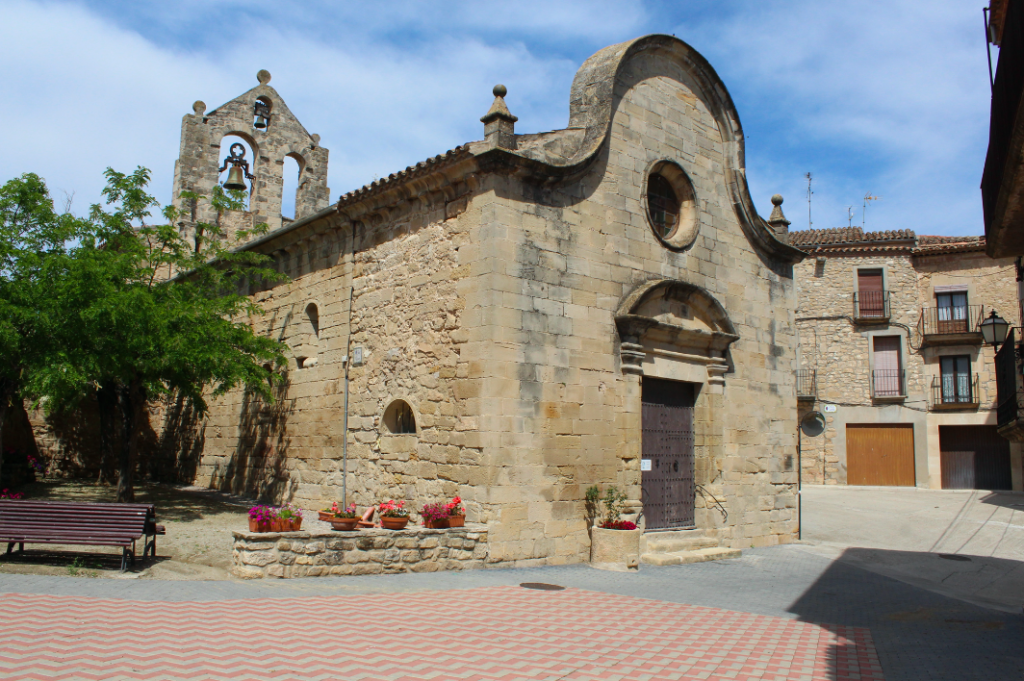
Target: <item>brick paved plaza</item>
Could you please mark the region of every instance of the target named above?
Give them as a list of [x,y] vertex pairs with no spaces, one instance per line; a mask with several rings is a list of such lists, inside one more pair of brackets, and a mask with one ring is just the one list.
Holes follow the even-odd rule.
[[[596,571],[585,566],[257,582],[177,582],[0,575],[0,601],[4,610],[0,663],[5,679],[460,679],[734,679],[785,680],[1024,679],[1024,624],[1020,615],[981,608],[791,547],[748,550],[741,559],[698,565],[644,568],[634,575]],[[522,581],[566,585],[564,591],[540,591],[518,587]]]

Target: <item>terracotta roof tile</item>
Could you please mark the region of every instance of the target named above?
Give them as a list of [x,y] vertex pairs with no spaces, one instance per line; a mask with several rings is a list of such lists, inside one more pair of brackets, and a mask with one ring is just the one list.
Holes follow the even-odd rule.
[[793,231],[789,233],[791,245],[798,247],[811,246],[825,246],[843,244],[858,244],[868,242],[905,241],[915,240],[916,236],[913,230],[899,230],[876,232],[865,232],[859,227],[847,227],[818,230]]
[[444,164],[456,161],[469,156],[468,144],[458,146],[453,149],[432,158],[427,159],[387,177],[376,180],[362,187],[341,195],[336,205],[340,207],[384,190],[395,184],[433,171]]

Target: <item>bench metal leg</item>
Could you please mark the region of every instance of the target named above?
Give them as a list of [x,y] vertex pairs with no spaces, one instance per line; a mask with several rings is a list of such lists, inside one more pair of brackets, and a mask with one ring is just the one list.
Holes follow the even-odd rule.
[[9,542],[8,544],[6,553],[10,555],[13,551],[13,548],[15,544],[15,542]]
[[134,552],[126,546],[123,550],[120,572],[125,572],[127,568],[129,559],[131,560],[132,565],[134,565]]

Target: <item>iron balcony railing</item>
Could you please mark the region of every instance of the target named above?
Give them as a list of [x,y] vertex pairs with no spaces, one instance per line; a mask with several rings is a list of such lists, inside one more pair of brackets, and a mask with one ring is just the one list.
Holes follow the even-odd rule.
[[905,395],[904,387],[905,383],[905,371],[901,370],[873,370],[871,373],[871,395],[875,398],[901,397]]
[[816,370],[797,370],[797,396],[799,400],[812,400],[817,398]]
[[1018,419],[1021,387],[1024,382],[1020,374],[1021,370],[1016,351],[1015,330],[1011,329],[995,357],[997,393],[997,425],[1001,427],[1014,422]]
[[978,334],[980,340],[979,327],[984,315],[984,305],[969,305],[958,307],[944,307],[922,308],[918,326],[919,333],[923,336],[964,334]]
[[856,319],[864,321],[876,320],[880,321],[889,319],[889,291],[865,291],[853,293],[853,312]]
[[933,409],[975,407],[980,403],[979,392],[979,374],[946,374],[934,377],[932,383],[932,395],[931,404]]
[[986,234],[990,237],[1007,160],[1011,154],[1017,154],[1020,150],[1011,150],[1010,143],[1013,133],[1024,86],[1024,10],[1023,3],[1011,0],[1007,5],[996,73],[993,86],[990,119],[990,137],[981,186]]

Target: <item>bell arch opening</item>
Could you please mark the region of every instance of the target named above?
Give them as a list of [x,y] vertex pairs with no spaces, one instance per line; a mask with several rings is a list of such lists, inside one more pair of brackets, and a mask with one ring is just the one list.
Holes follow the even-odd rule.
[[217,184],[226,190],[230,189],[229,180],[240,182],[244,185],[242,198],[244,209],[248,211],[255,188],[255,180],[246,177],[243,169],[227,161],[231,157],[237,157],[240,151],[243,160],[248,164],[248,173],[256,176],[256,159],[258,155],[258,146],[251,137],[233,132],[222,136],[218,159],[218,168],[224,168],[218,171]]
[[298,202],[297,197],[299,188],[301,184],[301,178],[304,167],[304,161],[300,155],[291,152],[285,156],[282,162],[282,186],[281,209],[282,221],[288,222],[298,218],[297,209]]

